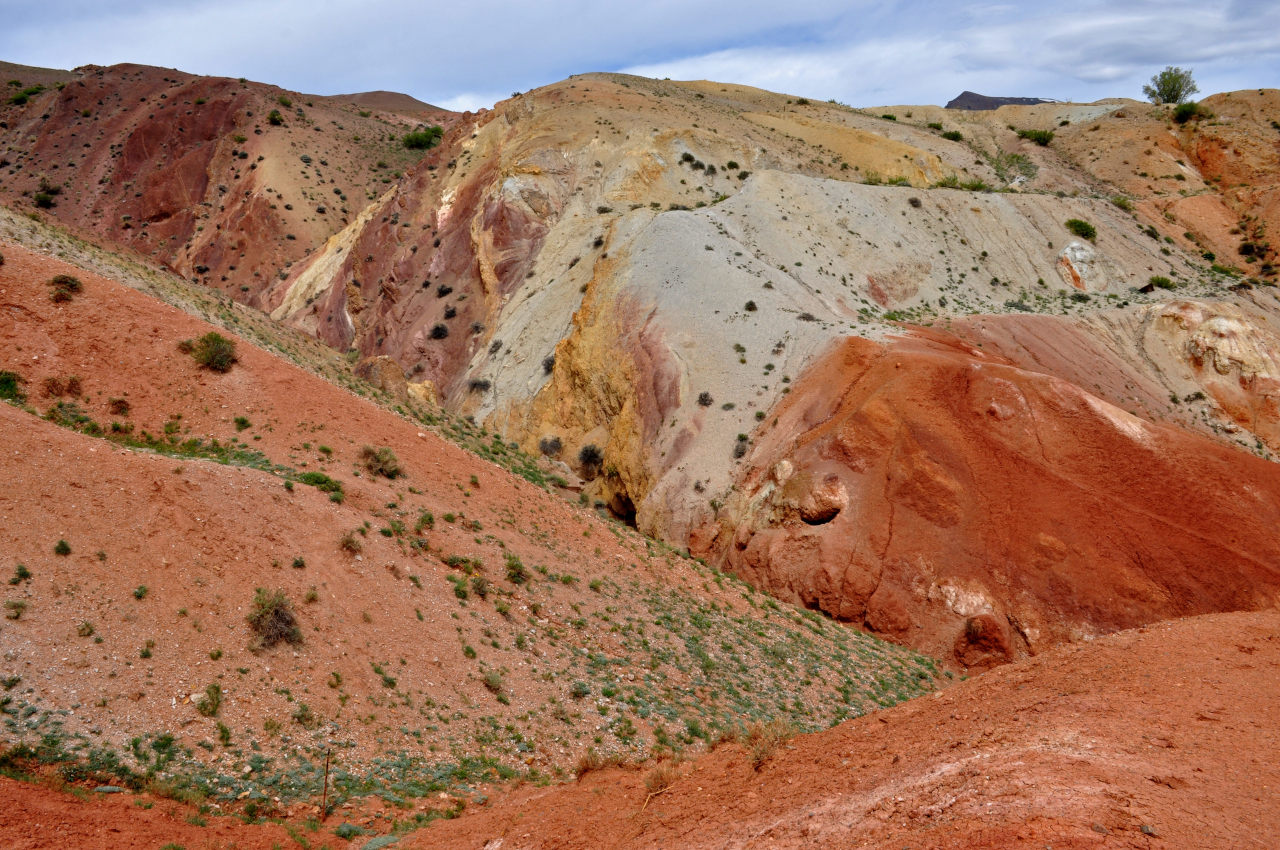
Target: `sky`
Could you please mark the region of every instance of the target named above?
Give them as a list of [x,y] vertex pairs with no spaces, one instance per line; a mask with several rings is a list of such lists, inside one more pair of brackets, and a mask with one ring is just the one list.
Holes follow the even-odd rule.
[[856,106],[944,103],[965,89],[996,96],[1033,96],[1076,101],[1142,96],[1142,85],[1168,64],[1192,69],[1202,95],[1237,89],[1280,86],[1280,3],[1275,0],[1089,0],[1009,3],[879,2],[848,0],[649,0],[642,2],[425,0],[1,0],[0,60],[56,68],[135,62],[207,75],[243,77],[310,94],[338,94],[380,89],[400,91],[445,108],[477,110],[506,97],[586,71],[615,71],[676,79],[712,79]]

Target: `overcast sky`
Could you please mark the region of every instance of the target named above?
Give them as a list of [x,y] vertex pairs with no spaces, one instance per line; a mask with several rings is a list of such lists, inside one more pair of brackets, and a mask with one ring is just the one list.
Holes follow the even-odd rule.
[[1193,68],[1202,93],[1280,85],[1280,3],[1275,0],[1128,0],[1006,3],[870,2],[851,0],[648,0],[644,2],[548,2],[365,0],[0,0],[4,23],[0,31],[0,60],[65,69],[85,64],[144,63],[202,74],[244,77],[315,95],[382,89],[401,91],[443,107],[476,109],[525,90],[588,71],[619,71],[677,79],[714,79],[858,106],[943,103],[965,89],[993,95],[1035,96],[1083,101],[1115,96],[1141,97],[1141,85],[1167,64]]

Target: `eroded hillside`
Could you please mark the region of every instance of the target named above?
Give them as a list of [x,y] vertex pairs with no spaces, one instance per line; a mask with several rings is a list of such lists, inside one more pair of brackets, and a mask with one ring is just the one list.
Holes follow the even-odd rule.
[[[0,268],[0,329],[5,339],[2,474],[7,617],[1,630],[7,758],[88,764],[75,775],[131,784],[161,781],[224,805],[249,800],[261,814],[313,798],[327,751],[337,757],[336,800],[382,791],[416,799],[496,777],[562,775],[589,749],[618,755],[685,750],[740,726],[774,719],[815,729],[933,688],[940,674],[933,661],[775,602],[760,592],[566,502],[497,464],[539,477],[502,439],[415,403],[377,405],[367,384],[336,385],[240,340],[237,362],[225,374],[202,368],[178,344],[210,333],[212,326],[132,289],[9,240],[47,241],[73,256],[80,247],[51,231],[26,232],[19,221],[7,231]],[[444,433],[478,446],[492,464],[441,438]],[[306,358],[308,342],[285,340],[277,350]],[[58,274],[75,276],[79,287],[52,283]],[[298,630],[274,616],[291,609]],[[250,615],[270,612],[265,628]]]
[[[972,600],[959,601],[936,562],[951,548],[983,553],[991,542],[972,526],[954,522],[933,548],[894,557],[867,542],[893,537],[891,519],[917,509],[894,461],[871,468],[826,446],[817,402],[806,419],[787,418],[788,396],[832,401],[866,376],[832,367],[850,347],[917,358],[911,340],[931,339],[949,350],[955,379],[996,362],[1015,370],[1017,393],[1071,397],[1071,404],[1012,404],[999,420],[1021,435],[1075,434],[1077,408],[1098,411],[1095,454],[1065,471],[1088,502],[1112,491],[1109,469],[1162,462],[1182,452],[1208,453],[1215,477],[1272,496],[1272,466],[1255,462],[1280,452],[1280,332],[1270,227],[1279,170],[1275,90],[1216,95],[1180,124],[1169,109],[1118,99],[1091,104],[1047,103],[976,112],[907,105],[864,110],[729,85],[596,74],[575,77],[447,122],[442,142],[396,179],[368,177],[341,217],[308,215],[317,228],[294,253],[264,256],[262,269],[226,268],[225,288],[336,349],[363,356],[362,373],[405,399],[435,400],[553,463],[564,481],[643,532],[750,575],[762,585],[915,646],[978,665],[1160,616],[1263,605],[1273,598],[1270,541],[1250,525],[1240,532],[1233,569],[1220,592],[1175,582],[1140,604],[1124,593],[1062,610],[1054,594],[1095,558],[1091,512],[1062,510],[1053,529],[1009,532],[1020,541]],[[1220,528],[1206,520],[1220,495],[1176,462],[1142,500],[1123,500],[1103,511],[1122,527],[1104,561],[1123,573],[1152,556],[1142,542],[1177,524],[1187,546]],[[761,510],[761,483],[785,462],[797,503],[841,501],[822,488],[887,494],[853,526],[819,527],[790,507]],[[976,407],[939,414],[954,422],[920,450],[933,464],[981,454],[990,419]],[[968,459],[946,473],[946,502],[981,506],[993,487],[1049,487],[1042,473],[971,475]],[[874,378],[888,410],[912,407],[927,383]],[[840,540],[823,559],[775,558],[798,534]],[[263,128],[262,142],[293,152],[314,116],[306,112],[284,128]],[[58,92],[59,104],[95,78],[121,85],[157,72],[90,70]],[[68,114],[38,120],[26,106],[24,132],[65,139]],[[867,605],[885,573],[898,573],[892,616]],[[875,439],[881,453],[903,443],[904,422],[888,417]],[[272,92],[218,80],[231,93],[270,107]],[[1054,540],[1045,559],[1022,552],[1042,531]],[[998,644],[971,651],[979,616]],[[380,138],[395,146],[386,126],[413,119],[387,113]],[[1153,424],[1163,436],[1153,444],[1132,437]],[[197,231],[213,250],[226,251],[227,239]],[[347,137],[318,124],[331,144]],[[29,182],[39,156],[18,172]],[[262,165],[292,161],[272,151]],[[1252,515],[1251,503],[1223,507]]]

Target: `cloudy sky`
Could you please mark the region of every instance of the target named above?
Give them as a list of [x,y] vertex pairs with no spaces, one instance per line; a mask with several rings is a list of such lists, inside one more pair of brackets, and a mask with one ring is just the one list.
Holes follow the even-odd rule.
[[585,71],[624,71],[648,76],[726,81],[859,106],[945,102],[961,91],[1088,101],[1111,96],[1141,97],[1141,85],[1165,65],[1191,67],[1203,93],[1280,84],[1280,3],[1275,0],[1077,0],[1073,3],[865,2],[858,0],[657,0],[634,2],[455,0],[46,0],[22,3],[5,0],[0,60],[51,67],[138,62],[203,74],[244,77],[307,93],[330,94],[380,89],[402,91],[438,105],[459,109],[488,106],[499,99]]

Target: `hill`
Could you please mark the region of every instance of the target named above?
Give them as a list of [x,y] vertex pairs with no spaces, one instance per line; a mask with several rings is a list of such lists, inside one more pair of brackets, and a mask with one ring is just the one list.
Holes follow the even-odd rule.
[[[213,326],[117,282],[9,241],[17,235],[55,245],[73,259],[85,248],[60,234],[10,221],[6,233],[0,288],[7,352],[0,469],[11,486],[0,499],[8,587],[1,635],[7,763],[65,763],[67,776],[147,787],[159,782],[223,806],[252,803],[258,813],[314,800],[327,754],[337,758],[336,800],[387,792],[416,798],[494,777],[567,775],[588,750],[625,759],[655,750],[682,751],[757,721],[818,728],[935,688],[942,676],[933,661],[796,610],[554,495],[539,468],[496,437],[413,401],[386,400],[348,374],[342,386],[287,361],[321,362],[315,343],[283,333],[272,355],[239,337],[234,365],[225,373],[201,368],[178,344],[213,333]],[[246,309],[222,308],[214,315],[234,331]],[[81,282],[54,300],[52,279],[61,273]],[[488,462],[441,437],[443,433],[494,460]]]
[[[861,110],[733,85],[589,74],[519,95],[477,115],[443,117],[441,145],[405,161],[399,177],[367,168],[395,148],[405,117],[318,101],[280,127],[261,126],[260,115],[281,97],[271,88],[125,67],[92,70],[45,99],[58,108],[37,121],[35,104],[11,107],[10,150],[26,156],[4,184],[36,190],[34,176],[77,128],[81,83],[107,92],[119,150],[143,150],[152,134],[190,134],[196,88],[214,86],[218,117],[189,152],[196,180],[235,179],[240,154],[219,166],[228,131],[252,127],[263,167],[240,172],[242,201],[178,201],[156,221],[176,229],[153,255],[365,363],[363,373],[468,417],[551,464],[566,482],[643,532],[746,575],[770,590],[968,667],[1160,617],[1268,604],[1275,590],[1271,540],[1261,523],[1238,522],[1220,589],[1180,580],[1136,592],[1155,552],[1142,541],[1166,537],[1188,571],[1221,495],[1175,463],[1141,502],[1111,500],[1110,468],[1141,468],[1152,452],[1128,417],[1199,434],[1193,440],[1158,427],[1157,450],[1211,455],[1214,479],[1240,482],[1234,493],[1274,493],[1270,465],[1210,446],[1213,440],[1270,460],[1280,448],[1280,333],[1269,228],[1278,171],[1267,146],[1280,94],[1270,89],[1205,98],[1205,112],[1180,124],[1169,109],[1122,100],[1006,106],[977,113],[914,105]],[[1011,435],[1074,433],[1078,408],[1090,410],[1100,456],[1047,462],[1124,529],[1097,547],[1093,515],[1062,509],[1046,527],[1021,528],[1000,563],[961,569],[951,551],[983,561],[994,539],[945,509],[908,554],[852,542],[893,539],[893,518],[933,512],[939,502],[980,506],[1014,474],[1003,460],[993,480],[970,472],[969,426],[986,429],[978,409],[943,413],[961,426],[927,443],[939,469],[885,465],[884,479],[809,430],[821,423],[780,416],[790,393],[818,397],[833,387],[830,364],[852,345],[866,352],[911,350],[904,337],[947,347],[955,376],[998,362],[1025,392],[1073,395],[1073,405],[996,404]],[[347,211],[274,210],[261,181],[276,190],[294,156],[312,158],[295,175],[310,202],[320,202],[318,179],[353,179]],[[52,215],[140,248],[157,243],[93,214],[83,199],[59,195]],[[192,117],[169,123],[131,106],[137,89],[181,96]],[[881,507],[833,522],[829,497],[884,491]],[[1086,572],[1103,582],[1089,603],[1062,607],[1062,592]],[[134,161],[138,174],[169,188],[180,184],[165,162]],[[148,198],[114,170],[107,180],[123,206]],[[993,652],[967,650],[975,616],[997,637]],[[878,383],[888,410],[916,400],[898,396],[914,383]],[[923,474],[938,492],[925,498],[895,480]],[[795,542],[825,554],[799,563],[780,554]],[[1242,496],[1225,511],[1253,518],[1255,502]],[[349,148],[353,127],[382,146]],[[917,444],[884,432],[880,449]],[[783,463],[793,492],[775,499]],[[254,204],[262,216],[234,212],[233,203]],[[322,122],[316,109],[348,110]],[[1018,486],[1044,486],[1039,472]]]

